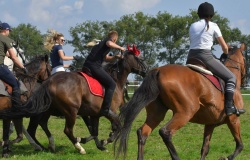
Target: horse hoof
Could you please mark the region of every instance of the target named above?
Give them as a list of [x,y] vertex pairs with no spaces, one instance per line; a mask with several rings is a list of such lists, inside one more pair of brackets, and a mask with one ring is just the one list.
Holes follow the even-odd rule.
[[242,114],[244,114],[246,111],[243,109],[237,109],[236,111],[236,115],[239,116]]
[[103,146],[98,146],[97,148],[102,151],[106,151],[107,149]]
[[108,141],[106,140],[101,140],[101,145],[104,146],[108,144]]

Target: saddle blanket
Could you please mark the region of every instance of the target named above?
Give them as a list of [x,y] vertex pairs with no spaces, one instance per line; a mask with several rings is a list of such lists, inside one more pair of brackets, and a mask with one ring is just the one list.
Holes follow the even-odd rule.
[[189,64],[186,66],[192,69],[199,72],[199,73],[205,77],[219,90],[223,92],[224,92],[224,90],[220,81],[219,78],[212,74],[212,72],[210,71],[195,65]]
[[[0,95],[9,96],[10,96],[11,92],[12,92],[12,88],[11,89],[7,87],[11,87],[12,86],[6,86],[0,79]],[[19,79],[20,91],[21,89],[21,94],[25,94],[23,93],[28,92],[27,88],[26,87],[22,81],[20,80]]]
[[85,78],[87,82],[91,93],[96,96],[104,97],[104,91],[102,86],[97,80],[83,72],[77,72],[79,73]]

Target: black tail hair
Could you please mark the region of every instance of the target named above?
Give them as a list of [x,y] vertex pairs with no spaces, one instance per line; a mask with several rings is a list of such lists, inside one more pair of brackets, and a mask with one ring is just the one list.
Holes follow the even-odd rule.
[[[122,124],[122,127],[116,139],[114,144],[115,158],[117,159],[122,152],[124,157],[126,157],[127,150],[127,146],[129,133],[131,129],[132,123],[143,108],[153,101],[158,97],[159,93],[158,78],[159,72],[156,68],[155,70],[151,70],[147,76],[146,76],[141,85],[135,92],[130,101],[121,108],[119,117]],[[119,140],[119,146],[117,150],[116,148],[116,144]]]

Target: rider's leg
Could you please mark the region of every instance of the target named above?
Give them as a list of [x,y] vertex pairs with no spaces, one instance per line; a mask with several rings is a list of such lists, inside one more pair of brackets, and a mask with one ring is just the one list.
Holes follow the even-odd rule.
[[228,117],[230,115],[236,113],[236,109],[233,102],[234,91],[235,89],[235,84],[232,82],[228,82],[226,83],[225,92],[225,98],[224,102],[225,112]]
[[19,83],[16,78],[13,74],[8,68],[6,65],[1,64],[0,67],[0,79],[12,86],[12,107],[16,109],[20,107],[21,106],[21,102],[20,93]]

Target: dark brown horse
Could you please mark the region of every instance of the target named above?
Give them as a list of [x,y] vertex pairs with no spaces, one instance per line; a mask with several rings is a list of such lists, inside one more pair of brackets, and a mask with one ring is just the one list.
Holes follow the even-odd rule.
[[[174,133],[189,122],[201,124],[205,125],[203,143],[201,151],[201,159],[204,160],[209,151],[209,145],[212,134],[215,127],[226,123],[236,143],[235,151],[227,157],[230,160],[234,159],[243,149],[243,145],[240,132],[240,117],[235,114],[230,116],[231,117],[226,116],[224,109],[224,94],[213,86],[206,77],[186,66],[178,65],[167,65],[151,70],[144,80],[141,86],[137,90],[129,102],[123,107],[121,109],[119,117],[120,117],[123,126],[115,142],[116,159],[121,154],[126,157],[128,144],[127,144],[132,123],[143,108],[146,107],[147,117],[145,123],[137,130],[138,142],[138,159],[143,160],[144,147],[146,140],[154,129],[163,121],[167,111],[170,110],[173,112],[173,117],[158,131],[168,149],[172,159],[179,160],[176,150],[172,141],[172,137]],[[245,78],[245,60],[242,52],[246,49],[243,43],[240,48],[230,49],[229,53],[229,57],[224,64],[234,73],[237,78],[237,82],[234,99],[235,106],[239,109],[243,109],[243,99],[240,91],[240,87]]]
[[[58,72],[43,83],[42,85],[32,97],[32,101],[37,107],[46,105],[50,105],[50,109],[44,113],[41,117],[36,116],[31,118],[29,126],[27,130],[32,137],[36,142],[38,144],[42,146],[35,137],[36,128],[39,124],[45,131],[49,139],[49,146],[54,150],[53,138],[51,134],[48,129],[47,123],[50,115],[59,116],[64,116],[66,121],[65,125],[64,132],[76,148],[81,154],[85,154],[85,150],[83,148],[79,143],[85,143],[90,140],[94,139],[96,144],[97,148],[104,150],[105,148],[103,143],[98,140],[98,127],[99,123],[100,113],[99,113],[103,99],[102,97],[93,95],[90,91],[86,79],[76,72]],[[123,89],[126,84],[127,78],[130,73],[136,73],[143,76],[148,69],[146,65],[142,59],[135,55],[133,51],[129,50],[124,52],[124,58],[119,60],[115,63],[107,64],[105,67],[106,71],[111,75],[116,82],[116,87],[114,95],[112,101],[111,108],[115,113],[120,106],[124,104],[124,94]],[[84,120],[91,134],[91,136],[87,138],[76,138],[73,133],[73,129],[77,115],[80,115]],[[115,131],[119,125],[110,120],[112,124],[113,131]],[[104,143],[112,142],[116,134],[115,133],[107,140],[109,141]],[[44,103],[41,99],[44,98],[52,100],[48,103]],[[44,95],[41,93],[50,93]],[[39,96],[35,96],[37,92]]]
[[[29,74],[27,75],[23,73],[23,71],[17,68],[15,69],[16,75],[18,79],[22,80],[28,91],[28,92],[23,95],[21,95],[21,98],[23,102],[27,101],[27,99],[34,90],[37,85],[37,83],[40,83],[46,79],[50,76],[51,68],[49,63],[48,62],[48,56],[46,55],[44,56],[38,56],[33,60],[25,65],[25,66],[29,72]],[[20,142],[22,139],[22,115],[20,118],[19,114],[17,118],[15,114],[12,117],[11,113],[8,113],[8,115],[4,115],[2,112],[1,115],[3,118],[3,149],[2,156],[6,157],[8,156],[10,152],[9,145],[10,141],[9,140],[9,134],[10,122],[14,117],[13,121],[15,125],[17,132],[18,137],[13,141],[16,142]],[[0,98],[0,111],[2,111],[6,109],[11,107],[11,101],[10,97],[1,95]],[[20,114],[22,114],[21,111]]]

